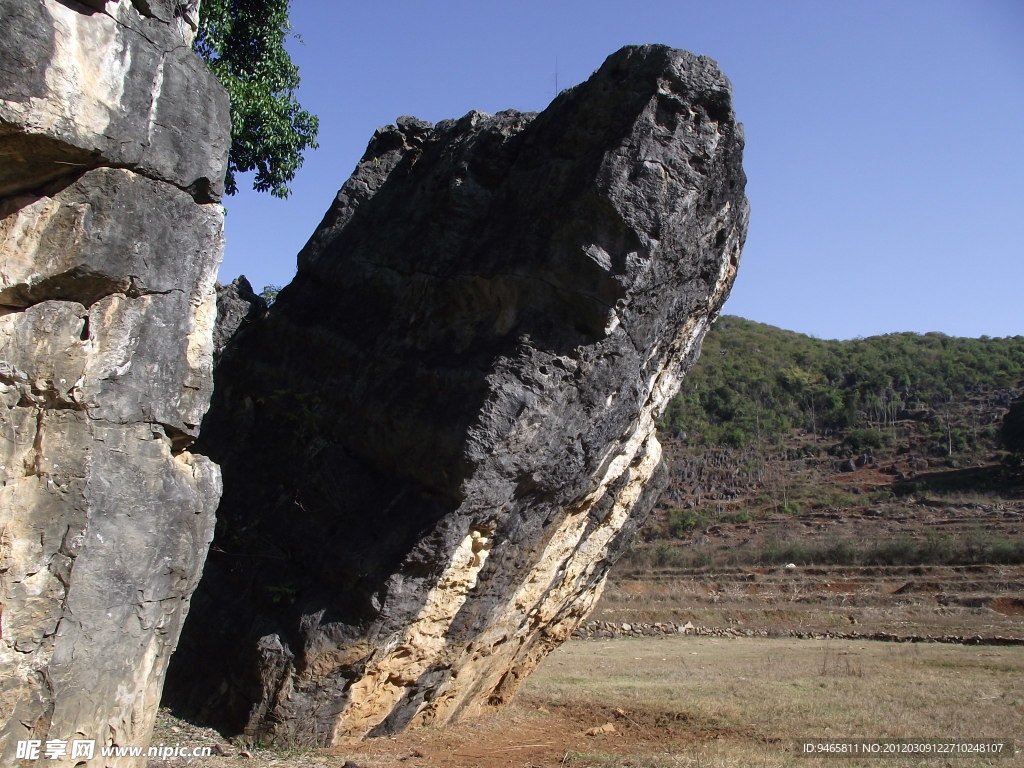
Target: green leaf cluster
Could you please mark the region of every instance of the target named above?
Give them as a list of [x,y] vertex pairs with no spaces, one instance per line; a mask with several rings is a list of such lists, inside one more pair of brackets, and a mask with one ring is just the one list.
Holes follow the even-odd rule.
[[279,285],[270,284],[264,286],[262,290],[258,295],[265,301],[268,307],[274,304],[278,295],[283,288],[283,286]]
[[950,403],[981,392],[1018,386],[1024,376],[1024,337],[990,338],[956,338],[937,333],[897,333],[845,341],[822,340],[732,316],[723,316],[706,336],[701,357],[684,380],[679,394],[668,406],[659,427],[672,434],[686,433],[690,444],[741,446],[778,438],[794,428],[820,435],[842,432],[848,435],[849,447],[861,450],[880,447],[886,438],[878,430],[912,413],[929,414],[936,443],[962,445],[974,431],[952,422]]
[[290,0],[203,0],[200,7],[200,21],[194,47],[229,93],[231,102],[232,137],[226,179],[227,194],[237,193],[236,173],[256,171],[252,188],[283,198],[290,194],[289,184],[302,164],[304,149],[317,147],[318,119],[299,105],[295,94],[300,82],[298,70],[284,46],[286,36],[291,28],[288,15]]

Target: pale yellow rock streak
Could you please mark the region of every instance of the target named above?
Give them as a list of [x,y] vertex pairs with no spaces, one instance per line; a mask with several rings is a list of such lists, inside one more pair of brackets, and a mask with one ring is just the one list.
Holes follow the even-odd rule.
[[349,688],[347,703],[339,718],[339,725],[332,739],[334,743],[347,738],[364,736],[370,729],[384,719],[412,683],[436,661],[446,644],[445,635],[459,610],[463,606],[476,583],[492,545],[492,531],[475,528],[468,533],[456,549],[448,566],[428,596],[423,607],[398,640],[386,646],[368,660],[364,675]]
[[[213,330],[217,316],[216,276],[219,265],[216,260],[209,260],[210,267],[203,274],[190,301],[194,311],[190,320],[191,328],[187,338],[186,357],[193,380],[184,383],[198,388],[203,381],[208,381],[212,375],[213,347]],[[218,236],[218,242],[210,245],[219,250],[223,248],[223,209],[218,205],[221,218],[221,230]]]
[[661,449],[653,430],[653,421],[649,431],[637,430],[627,443],[633,457],[641,455],[634,465],[627,467],[628,479],[603,520],[594,526],[588,512],[607,492],[609,482],[617,477],[604,476],[606,483],[567,515],[549,541],[539,561],[510,602],[502,617],[468,647],[461,649],[461,657],[451,665],[459,670],[457,679],[450,680],[413,718],[411,725],[451,721],[457,717],[479,715],[490,706],[507,702],[521,682],[545,655],[566,640],[578,623],[587,615],[599,596],[604,579],[588,587],[590,577],[606,558],[612,541],[621,528],[661,458]]

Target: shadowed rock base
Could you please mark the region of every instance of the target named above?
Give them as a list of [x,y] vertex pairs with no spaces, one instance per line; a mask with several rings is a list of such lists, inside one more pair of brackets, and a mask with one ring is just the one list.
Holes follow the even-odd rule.
[[245,326],[224,351],[201,448],[223,466],[225,488],[216,543],[167,685],[170,701],[209,720],[270,741],[327,744],[453,720],[505,703],[543,656],[567,638],[598,598],[609,567],[651,508],[662,486],[661,450],[653,428],[731,287],[745,235],[748,211],[741,166],[742,134],[732,113],[729,84],[712,61],[658,45],[621,49],[587,82],[562,94],[541,114],[478,113],[433,125],[408,117],[376,132],[365,155],[299,257],[299,273],[264,317]]

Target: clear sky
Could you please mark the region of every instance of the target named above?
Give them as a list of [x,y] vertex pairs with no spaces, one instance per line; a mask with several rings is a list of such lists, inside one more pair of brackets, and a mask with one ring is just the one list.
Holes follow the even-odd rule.
[[714,57],[733,83],[735,108],[746,134],[745,166],[753,215],[736,285],[724,312],[825,338],[847,338],[906,330],[968,336],[1024,335],[1024,1],[984,0],[905,2],[898,0],[522,0],[518,1],[392,0],[386,3],[293,0],[291,18],[297,36],[288,45],[303,77],[299,101],[320,118],[319,150],[309,153],[286,201],[247,190],[227,199],[226,253],[221,280],[245,273],[256,288],[290,281],[296,256],[358,161],[374,129],[407,114],[434,121],[478,110],[542,110],[559,89],[581,82],[613,51],[630,43],[661,43]]

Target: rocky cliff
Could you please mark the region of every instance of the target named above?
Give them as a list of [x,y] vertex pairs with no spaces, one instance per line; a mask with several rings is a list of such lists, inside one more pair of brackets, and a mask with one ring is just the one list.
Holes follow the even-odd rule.
[[18,741],[68,742],[57,764],[81,764],[72,753],[74,740],[95,740],[95,757],[87,765],[134,765],[133,759],[100,759],[100,746],[143,746],[148,740],[166,668],[206,555],[221,484],[213,462],[190,452],[212,390],[212,331],[216,311],[215,278],[222,247],[221,189],[229,138],[228,97],[190,50],[197,2],[162,0],[91,0],[87,2],[0,0],[0,369],[0,763],[13,764]]
[[740,126],[734,120],[729,83],[711,60],[656,45],[621,49],[585,83],[563,93],[541,114],[475,113],[433,125],[409,117],[380,130],[299,257],[299,271],[264,318],[245,325],[223,354],[201,448],[223,466],[225,488],[214,549],[167,683],[172,703],[264,739],[324,744],[455,719],[506,702],[543,656],[568,637],[599,595],[609,566],[647,513],[663,482],[654,420],[676,388],[733,281],[747,225]]

